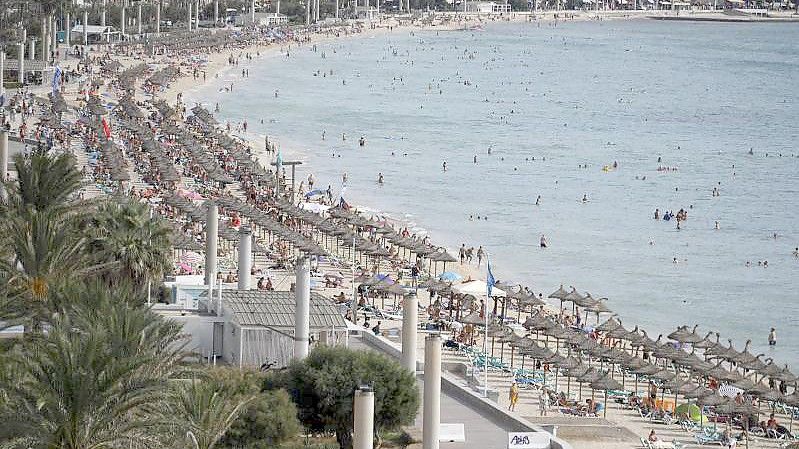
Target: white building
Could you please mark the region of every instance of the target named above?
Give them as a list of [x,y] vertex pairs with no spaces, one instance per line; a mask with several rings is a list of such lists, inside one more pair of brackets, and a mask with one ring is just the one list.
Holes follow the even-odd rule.
[[469,12],[489,14],[511,13],[511,5],[507,3],[503,3],[480,1],[472,1],[466,3],[466,11]]
[[258,13],[256,12],[255,16],[257,23],[261,26],[280,26],[288,24],[289,20],[287,16],[283,14],[271,13]]
[[[173,304],[159,304],[153,307],[154,311],[170,319],[182,323],[184,332],[191,337],[187,349],[196,353],[200,359],[225,363],[236,366],[260,367],[267,363],[279,367],[286,366],[294,354],[295,293],[283,291],[221,289],[221,304],[219,290],[214,290],[213,297],[209,302],[206,287],[176,285],[172,296],[178,300]],[[347,344],[347,327],[345,321],[332,301],[316,293],[310,293],[310,333],[312,342],[330,345]]]

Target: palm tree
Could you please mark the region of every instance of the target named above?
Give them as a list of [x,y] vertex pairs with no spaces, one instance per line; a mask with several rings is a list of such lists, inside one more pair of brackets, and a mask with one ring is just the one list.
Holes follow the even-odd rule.
[[80,274],[83,270],[77,269],[83,261],[82,252],[85,242],[74,231],[74,218],[84,211],[83,204],[75,198],[81,186],[81,175],[75,168],[74,159],[69,155],[51,156],[36,149],[30,156],[16,155],[15,160],[18,176],[16,182],[8,182],[4,185],[8,195],[0,204],[0,244],[7,252],[0,263],[0,269],[8,275],[12,287],[34,299],[42,300],[53,283],[64,276]]
[[182,347],[177,329],[142,307],[131,306],[128,301],[113,299],[99,288],[89,287],[83,292],[83,296],[100,296],[76,298],[75,306],[55,315],[47,332],[22,341],[15,350],[0,355],[0,417],[3,423],[5,446],[40,449],[98,449],[138,443],[149,445],[157,438],[153,432],[161,423],[159,416],[153,412],[163,402],[169,379],[177,366],[174,352],[180,352]]
[[235,395],[229,389],[209,380],[201,381],[194,380],[175,385],[169,397],[168,415],[174,424],[164,433],[173,437],[185,438],[186,447],[192,449],[213,449],[247,405],[252,401],[253,397],[244,397]]
[[62,213],[79,211],[83,204],[75,198],[81,187],[82,174],[75,168],[74,156],[66,154],[58,156],[51,156],[38,149],[29,156],[18,154],[14,156],[14,163],[17,170],[17,180],[13,183],[7,183],[6,187],[9,192],[9,198],[0,208],[0,213],[13,213],[15,208],[17,213],[22,215],[28,210],[40,211],[53,210]]
[[166,273],[171,272],[172,260],[171,228],[161,219],[153,218],[148,207],[140,203],[117,199],[102,204],[91,219],[87,232],[90,240],[89,246],[97,264],[110,264],[104,273],[104,278],[112,285],[129,282],[141,291],[149,280],[158,280]]

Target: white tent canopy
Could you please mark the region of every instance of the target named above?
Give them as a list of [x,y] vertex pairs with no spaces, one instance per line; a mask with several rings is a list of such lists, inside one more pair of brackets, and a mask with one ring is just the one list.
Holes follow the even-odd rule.
[[[487,295],[487,283],[483,280],[472,280],[460,284],[456,284],[452,286],[451,290],[456,293],[472,295],[478,297]],[[506,293],[502,290],[497,288],[492,288],[491,297],[505,297]]]

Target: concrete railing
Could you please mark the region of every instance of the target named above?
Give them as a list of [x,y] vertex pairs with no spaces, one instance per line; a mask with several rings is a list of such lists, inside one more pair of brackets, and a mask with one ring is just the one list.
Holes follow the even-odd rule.
[[[553,435],[550,431],[527,420],[513,414],[501,407],[495,402],[462,385],[456,377],[446,371],[442,371],[442,390],[457,400],[465,404],[479,413],[492,419],[512,431],[521,432],[540,432],[550,434],[550,449],[572,449],[571,445]],[[383,337],[375,335],[370,332],[361,332],[364,343],[398,360],[401,356],[401,350],[398,345]],[[423,368],[423,363],[417,362],[417,370]],[[489,391],[489,396],[496,397],[497,393]]]

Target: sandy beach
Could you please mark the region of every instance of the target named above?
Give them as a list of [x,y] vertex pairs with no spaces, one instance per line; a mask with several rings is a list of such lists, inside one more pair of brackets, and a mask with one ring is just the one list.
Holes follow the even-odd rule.
[[[479,17],[446,21],[439,17],[440,23],[435,24],[424,22],[404,24],[393,20],[375,28],[364,26],[358,32],[336,33],[335,29],[319,34],[296,36],[301,42],[290,40],[277,44],[262,43],[210,52],[193,53],[191,57],[205,59],[205,64],[197,64],[185,54],[144,57],[144,61],[155,65],[156,69],[178,64],[182,74],[165,86],[160,86],[154,96],[145,93],[141,79],[134,87],[134,100],[149,113],[155,113],[158,109],[154,104],[157,99],[164,99],[170,106],[174,106],[180,94],[185,110],[190,110],[196,102],[205,102],[192,94],[201,86],[218,83],[220,78],[240,76],[240,70],[249,70],[265,63],[283,64],[278,59],[281,52],[299,47],[305,49],[309,46],[329,42],[337,39],[366,38],[382,34],[405,34],[418,30],[453,30],[487,23]],[[611,399],[605,403],[607,416],[575,416],[568,414],[569,406],[551,406],[548,416],[541,416],[539,403],[542,384],[557,391],[569,390],[569,396],[581,403],[590,397],[600,400],[601,392],[562,376],[556,381],[546,378],[550,372],[550,364],[530,355],[526,360],[525,368],[536,376],[543,374],[544,380],[529,383],[521,393],[519,403],[515,413],[538,424],[561,427],[561,435],[579,449],[605,449],[628,448],[636,444],[654,428],[664,440],[694,445],[694,427],[684,431],[677,425],[654,424],[637,409]],[[446,355],[447,370],[457,374],[468,388],[479,389],[486,372],[482,372],[478,357],[490,357],[497,364],[488,370],[488,387],[497,395],[499,406],[508,407],[508,391],[512,382],[526,376],[520,365],[519,355],[500,338],[486,337],[479,324],[473,324],[469,335],[464,335],[451,325],[462,318],[446,314],[442,303],[436,307],[435,298],[430,299],[433,288],[419,290],[420,313],[421,322],[446,323],[443,333],[458,345]],[[203,173],[191,159],[197,156],[192,154],[188,144],[165,136],[176,133],[157,129],[170,152],[167,159],[179,169],[178,186],[189,193],[208,198],[218,197],[244,210],[263,194],[245,181],[254,173],[241,171],[240,165],[231,163],[234,158],[227,148],[221,149],[211,136],[226,125],[220,122],[216,128],[204,128],[205,123],[190,122],[178,112],[175,122],[191,138],[209,147],[205,151],[216,156],[216,161],[211,157],[211,167],[239,177],[227,187],[219,188],[205,178],[209,171],[207,167]],[[488,314],[494,318],[494,306],[499,314],[503,307],[507,307],[505,318],[515,318],[503,324],[495,323],[497,333],[510,330],[513,335],[505,334],[509,342],[525,342],[562,355],[578,349],[579,344],[569,345],[549,336],[544,332],[524,328],[518,325],[530,320],[545,319],[562,332],[572,332],[580,335],[579,343],[593,339],[593,346],[603,346],[606,351],[616,350],[626,352],[632,359],[641,360],[639,349],[616,338],[583,335],[572,322],[580,312],[573,313],[568,300],[564,309],[559,309],[556,298],[550,300],[543,306],[522,310],[511,302],[489,301],[486,307]],[[125,130],[133,120],[129,117],[119,120],[108,115],[117,143],[127,146],[130,152],[123,156],[123,160],[130,161],[125,169],[130,173],[127,188],[131,185],[140,192],[152,190],[155,196],[163,194],[161,179],[149,172],[152,168],[137,136]],[[347,257],[355,257],[335,239],[329,243],[326,238],[317,242],[334,256],[320,265],[320,272],[336,273],[345,280],[334,287],[319,286],[317,290],[330,297],[355,290],[356,266],[362,265],[361,254],[351,267]],[[641,18],[651,13],[643,12],[632,14],[621,12],[597,13],[589,11],[548,13],[534,19],[544,26],[553,26],[567,16],[569,21],[618,20]],[[164,204],[160,198],[154,204],[158,212],[179,222],[188,236],[194,238],[202,234],[198,226],[193,226],[189,206],[172,198]],[[632,370],[624,369],[603,359],[601,355],[593,358],[594,366],[599,361],[599,369],[611,378],[625,383],[625,388],[641,397],[646,395],[645,384]],[[267,152],[263,137],[252,132],[235,131],[234,135],[247,137],[248,156],[255,157],[267,171],[275,155]],[[462,280],[476,280],[484,282],[487,276],[485,263],[478,263],[476,258],[470,262],[449,262],[445,270],[457,273]],[[399,284],[412,289],[407,276],[400,280],[399,276],[403,271],[385,259],[376,263],[366,256],[364,269],[356,275],[367,277],[373,273],[391,273]],[[284,267],[270,270],[276,289],[288,291],[292,284],[292,272]],[[110,102],[130,104],[123,100],[123,88],[107,83],[97,92]],[[397,344],[401,321],[385,319],[382,328],[385,338]],[[316,236],[295,222],[287,225],[297,238],[312,240]],[[694,373],[683,370],[663,357],[658,366],[666,370],[673,366],[675,375],[691,377]],[[753,444],[757,447],[772,448],[780,447],[780,441],[758,437]],[[123,69],[135,66],[141,59],[135,55],[118,57]],[[531,21],[531,17],[524,13],[497,20],[522,22]],[[381,301],[381,307],[391,301],[393,313],[399,305],[397,295],[391,298],[386,294]],[[90,184],[110,184],[100,169]],[[272,255],[256,257],[256,264],[263,267],[273,262]],[[463,315],[487,313],[474,302],[471,309],[462,311]],[[281,217],[271,200],[261,202],[276,217]],[[228,245],[225,258],[230,265],[234,263],[232,245]],[[76,146],[79,150],[79,164],[88,164],[85,150]],[[403,224],[401,220],[388,225],[396,235]],[[435,271],[428,274],[434,278],[445,269],[437,262]],[[514,291],[516,286],[507,286],[507,293],[524,295],[524,290]],[[536,293],[541,293],[543,300],[550,292],[540,286],[536,286]],[[779,422],[787,422],[790,418],[785,412],[778,412]],[[72,85],[64,94],[77,96],[78,89]],[[459,251],[456,246],[445,249],[458,259]],[[255,243],[274,244],[271,238],[262,237]],[[425,334],[419,333],[418,347],[423,348]],[[354,210],[347,212],[346,217],[354,217],[359,208],[354,204]],[[175,126],[170,120],[159,121],[159,126]],[[192,73],[194,66],[202,73],[196,80]],[[437,245],[422,240],[420,235],[418,243],[432,247]],[[430,262],[420,258],[423,270],[430,266]],[[736,373],[742,370],[730,362],[729,368]],[[356,315],[352,321],[362,326],[363,321]],[[233,213],[226,219],[230,222],[240,217]],[[243,152],[235,141],[230,147]],[[293,206],[280,203],[282,207],[293,211]],[[300,148],[286,148],[287,151],[300,152]],[[205,104],[207,111],[213,111],[213,105]],[[768,410],[765,399],[762,404],[764,413]],[[233,65],[228,62],[231,57],[239,62]],[[593,312],[588,320],[594,328]],[[413,262],[408,251],[407,266]],[[655,349],[662,348],[661,344],[652,342]],[[245,221],[255,222],[254,218],[245,216]],[[605,314],[601,322],[597,313],[596,324],[604,322]],[[757,382],[762,386],[765,380],[762,376]],[[391,254],[396,259],[403,259],[399,254]],[[593,362],[590,354],[587,358],[588,365]],[[182,214],[190,218],[176,220]],[[366,232],[356,226],[359,235]],[[395,253],[400,246],[394,245],[392,249]],[[475,345],[466,344],[470,337]],[[662,393],[668,399],[672,392]],[[637,389],[629,386],[640,382]],[[458,304],[459,309],[464,298],[460,298]],[[235,84],[231,95],[236,95]],[[371,235],[372,240],[379,241],[377,237]],[[484,346],[487,353],[480,354]],[[83,103],[72,99],[73,104]],[[449,299],[452,308],[455,300]],[[744,370],[742,377],[750,374]]]

